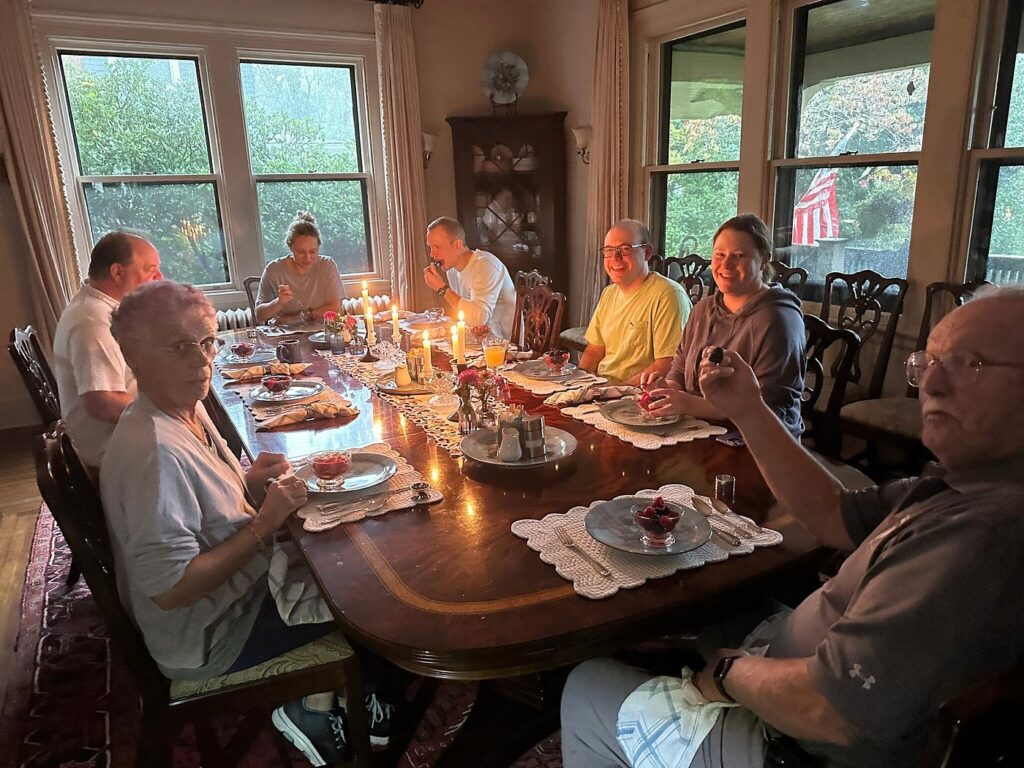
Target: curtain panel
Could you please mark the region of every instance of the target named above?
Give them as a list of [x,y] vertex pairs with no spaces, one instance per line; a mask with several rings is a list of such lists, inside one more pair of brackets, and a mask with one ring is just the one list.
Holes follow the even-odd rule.
[[0,117],[5,130],[0,131],[4,160],[27,247],[23,262],[30,281],[38,331],[47,346],[51,345],[58,319],[80,282],[67,203],[42,71],[35,44],[26,0],[0,0],[0,17],[8,20],[0,26]]

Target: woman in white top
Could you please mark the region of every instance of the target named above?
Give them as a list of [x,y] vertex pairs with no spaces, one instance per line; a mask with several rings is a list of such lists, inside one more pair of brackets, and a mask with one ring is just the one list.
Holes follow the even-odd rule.
[[267,264],[261,278],[256,305],[257,322],[266,322],[274,317],[278,323],[296,322],[308,322],[322,319],[324,311],[340,312],[343,287],[337,266],[332,259],[320,254],[321,236],[314,217],[309,212],[299,211],[289,227],[285,241],[291,253]]

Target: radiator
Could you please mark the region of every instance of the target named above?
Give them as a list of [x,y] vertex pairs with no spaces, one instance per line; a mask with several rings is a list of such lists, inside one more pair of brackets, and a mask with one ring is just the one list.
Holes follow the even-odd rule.
[[[234,330],[254,326],[252,311],[248,308],[235,308],[237,309],[220,310],[216,312],[218,331]],[[349,315],[362,315],[364,312],[361,299],[342,299],[342,312]],[[390,297],[386,295],[370,297],[370,302],[375,313],[386,310],[390,304]]]

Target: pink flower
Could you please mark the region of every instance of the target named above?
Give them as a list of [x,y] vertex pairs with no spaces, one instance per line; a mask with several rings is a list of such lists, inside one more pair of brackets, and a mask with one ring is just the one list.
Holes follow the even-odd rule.
[[335,321],[337,318],[338,314],[337,312],[328,310],[323,313],[323,317],[324,321],[329,323]]
[[346,315],[344,321],[344,325],[350,329],[350,330],[354,330],[358,325],[358,321],[356,317],[352,315]]
[[458,374],[458,381],[461,386],[479,387],[481,383],[479,370],[474,368],[468,368]]

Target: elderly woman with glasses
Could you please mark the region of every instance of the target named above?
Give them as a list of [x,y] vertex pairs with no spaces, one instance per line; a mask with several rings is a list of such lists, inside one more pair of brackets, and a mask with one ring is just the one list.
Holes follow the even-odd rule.
[[686,327],[667,375],[648,374],[642,377],[640,385],[650,390],[652,402],[649,412],[654,416],[685,414],[699,418],[724,419],[723,415],[703,398],[698,381],[701,358],[717,347],[728,347],[749,362],[757,377],[764,400],[795,437],[803,432],[800,403],[805,371],[805,334],[800,301],[792,292],[772,282],[771,234],[764,222],[752,213],[731,218],[720,226],[713,239],[711,270],[717,292],[697,304]]
[[[138,396],[119,419],[101,466],[100,487],[115,559],[120,594],[161,671],[171,679],[192,679],[216,676],[250,667],[317,639],[335,628],[308,572],[302,567],[270,586],[271,539],[284,522],[307,499],[304,481],[288,473],[290,466],[283,455],[262,453],[245,472],[218,433],[200,402],[209,392],[217,330],[214,309],[198,289],[166,280],[144,285],[127,295],[112,315],[111,330],[138,382]],[[334,693],[323,693],[287,705],[274,712],[274,724],[296,743],[314,744],[316,735],[295,735],[302,730],[331,734],[341,715],[334,711]],[[328,744],[317,751],[320,758],[337,757],[337,748]]]

